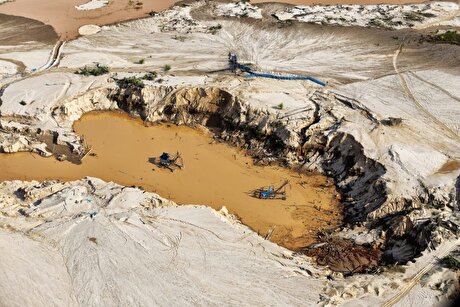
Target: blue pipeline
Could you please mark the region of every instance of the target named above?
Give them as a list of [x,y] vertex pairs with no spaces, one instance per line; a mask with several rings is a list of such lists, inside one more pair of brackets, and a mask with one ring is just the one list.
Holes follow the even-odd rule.
[[244,76],[247,77],[260,77],[276,79],[283,80],[308,80],[313,82],[322,86],[326,86],[327,84],[315,78],[307,76],[287,76],[275,75],[264,73],[256,73],[252,72]]
[[296,75],[288,76],[276,75],[265,73],[258,73],[254,72],[251,68],[245,65],[239,64],[237,64],[238,68],[248,73],[245,77],[259,77],[276,79],[283,80],[308,80],[313,82],[322,86],[326,86],[327,84],[315,78],[307,76],[294,76]]

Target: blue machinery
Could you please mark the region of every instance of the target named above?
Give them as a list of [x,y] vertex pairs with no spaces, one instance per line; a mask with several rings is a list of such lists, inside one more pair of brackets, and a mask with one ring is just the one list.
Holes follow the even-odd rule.
[[179,153],[178,151],[175,156],[173,156],[167,152],[163,152],[163,153],[159,158],[158,157],[154,163],[159,167],[166,168],[170,170],[172,172],[176,169],[182,169],[184,166],[182,158]]
[[254,191],[253,192],[253,197],[255,197],[261,199],[279,199],[286,200],[287,195],[286,192],[286,186],[288,185],[289,181],[286,180],[286,181],[277,188],[275,189],[272,185],[267,188],[262,187]]
[[244,77],[259,77],[276,79],[283,80],[307,80],[315,83],[322,86],[326,86],[328,84],[310,76],[290,75],[285,76],[281,75],[277,75],[266,73],[258,73],[253,71],[251,67],[238,63],[236,54],[230,53],[229,56],[229,60],[230,68],[235,74],[238,69],[247,73]]

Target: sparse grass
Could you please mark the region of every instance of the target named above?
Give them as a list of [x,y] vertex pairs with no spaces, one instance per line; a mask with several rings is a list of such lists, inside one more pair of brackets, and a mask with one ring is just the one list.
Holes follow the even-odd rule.
[[165,72],[167,72],[171,70],[171,66],[169,64],[165,64],[167,65],[164,65],[163,70]]
[[86,76],[91,76],[89,75],[95,76],[99,76],[105,74],[106,74],[109,72],[109,68],[107,66],[101,65],[98,63],[94,66],[86,66],[83,68],[81,68],[77,71],[74,73]]
[[145,86],[142,80],[139,78],[133,76],[131,77],[126,77],[122,79],[118,80],[117,79],[117,84],[122,88],[134,87],[142,89]]

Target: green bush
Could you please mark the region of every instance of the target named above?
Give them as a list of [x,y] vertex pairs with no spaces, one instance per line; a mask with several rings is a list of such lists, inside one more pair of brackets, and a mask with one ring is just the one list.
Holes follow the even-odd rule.
[[156,79],[157,75],[157,73],[155,72],[150,72],[146,74],[142,77],[143,80],[147,80],[152,81]]
[[81,68],[77,71],[74,73],[86,76],[91,76],[89,75],[95,76],[99,76],[105,74],[109,72],[109,68],[107,66],[101,65],[98,63],[94,66],[86,66],[83,68]]
[[438,38],[442,41],[447,43],[456,44],[460,44],[460,34],[455,31],[446,31],[445,33],[438,35]]
[[171,70],[171,66],[168,64],[166,64],[163,68],[164,72],[167,72]]
[[221,28],[222,30],[222,26],[221,24],[217,24],[219,25],[209,27],[209,32],[213,35],[217,34],[217,33]]
[[117,79],[117,84],[122,88],[134,87],[139,88],[144,88],[144,84],[142,80],[139,78],[133,76],[131,77],[126,77],[122,79],[118,80]]

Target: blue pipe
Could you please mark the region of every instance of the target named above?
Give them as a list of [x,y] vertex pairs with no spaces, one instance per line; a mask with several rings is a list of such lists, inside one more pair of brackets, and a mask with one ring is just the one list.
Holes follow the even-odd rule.
[[276,75],[264,73],[256,73],[251,71],[249,74],[245,75],[245,77],[259,77],[276,79],[283,80],[308,80],[322,86],[326,86],[327,84],[315,78],[307,76],[286,76]]
[[265,73],[257,73],[253,71],[251,67],[241,64],[237,63],[236,66],[240,69],[248,73],[245,77],[257,77],[270,78],[282,80],[308,80],[313,82],[321,86],[326,86],[327,84],[315,78],[307,76],[286,76],[276,75]]

